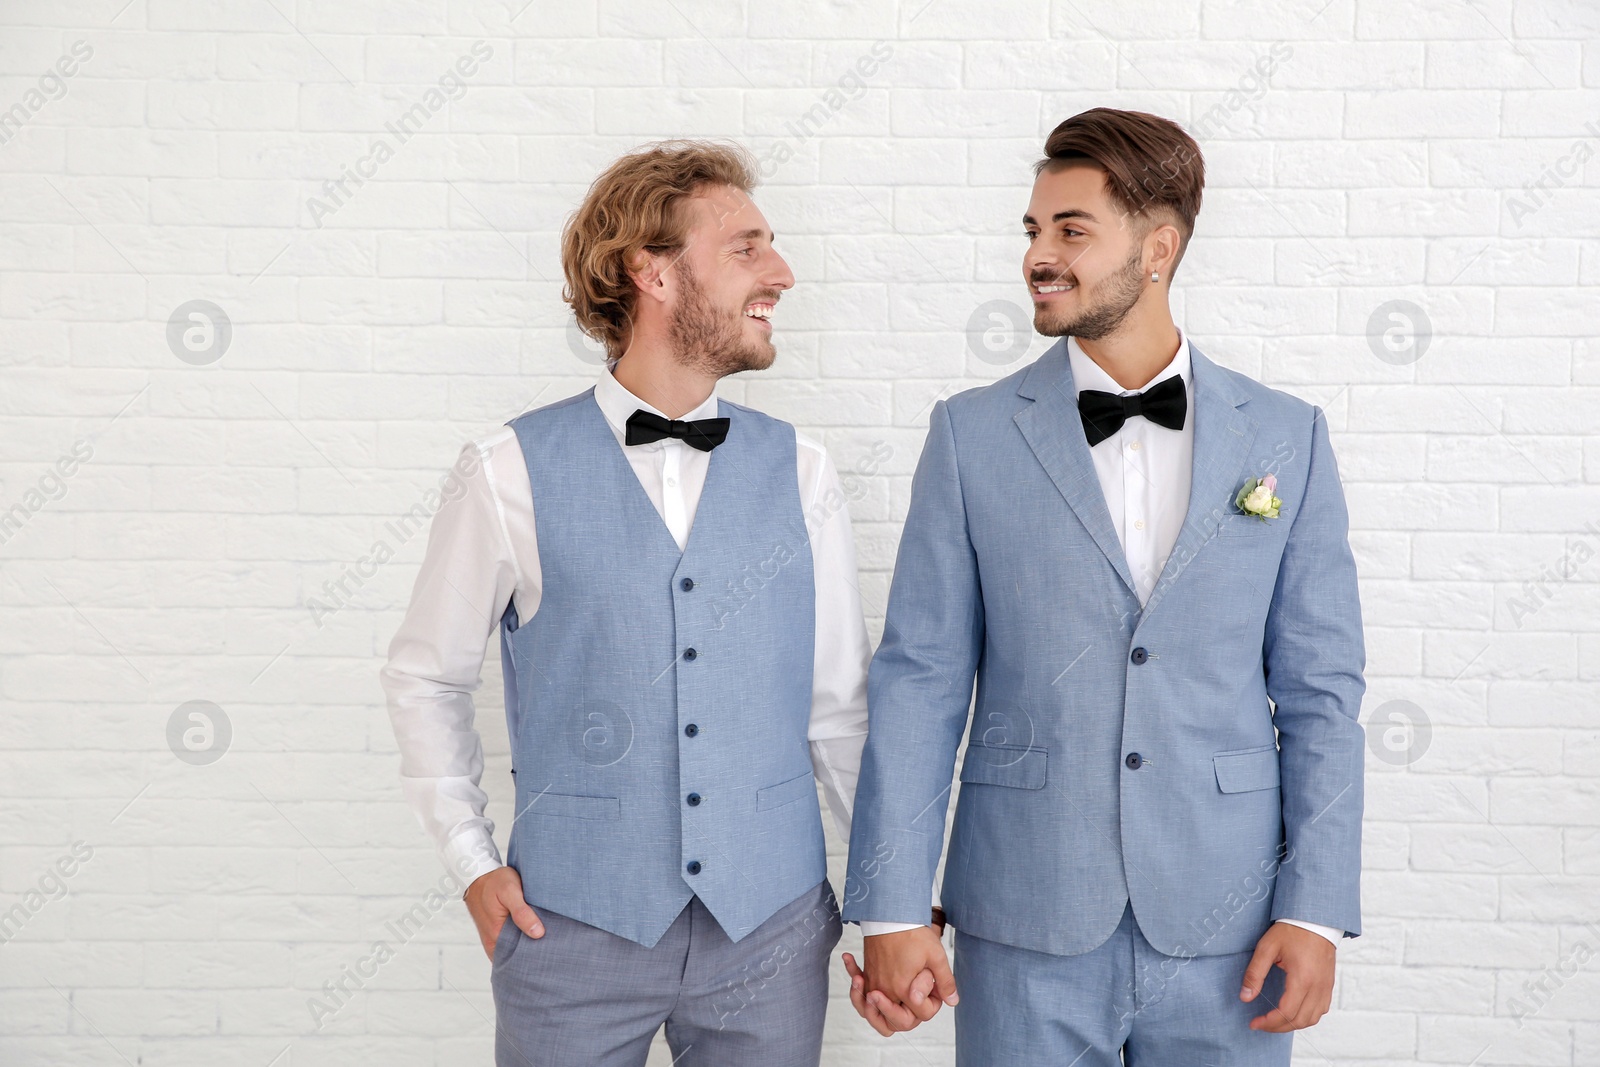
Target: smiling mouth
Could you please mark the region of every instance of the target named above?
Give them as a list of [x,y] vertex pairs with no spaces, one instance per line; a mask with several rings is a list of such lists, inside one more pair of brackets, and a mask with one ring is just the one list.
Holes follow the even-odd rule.
[[755,320],[770,330],[772,326],[771,319],[775,309],[775,302],[758,301],[747,305],[744,310],[744,317]]
[[1063,293],[1072,291],[1076,289],[1076,284],[1052,283],[1045,284],[1034,283],[1030,286],[1034,301],[1041,301]]

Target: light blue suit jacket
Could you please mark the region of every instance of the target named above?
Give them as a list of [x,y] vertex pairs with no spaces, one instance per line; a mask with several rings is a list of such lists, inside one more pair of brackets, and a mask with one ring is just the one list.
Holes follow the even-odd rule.
[[[1273,920],[1290,917],[1358,934],[1364,732],[1358,722],[1365,659],[1354,561],[1347,542],[1347,512],[1321,409],[1217,365],[1192,346],[1193,485],[1185,522],[1148,603],[1142,609],[1085,440],[1064,341],[1017,374],[935,404],[903,534],[881,643],[869,672],[870,730],[856,796],[844,919],[925,922],[956,757],[977,691],[940,902],[954,927],[982,938],[1056,954],[1085,953],[1111,936],[1129,900],[1150,944],[1170,955],[1213,955],[1249,949]],[[1247,478],[1276,474],[1281,517],[1265,521],[1240,513],[1233,500]]]

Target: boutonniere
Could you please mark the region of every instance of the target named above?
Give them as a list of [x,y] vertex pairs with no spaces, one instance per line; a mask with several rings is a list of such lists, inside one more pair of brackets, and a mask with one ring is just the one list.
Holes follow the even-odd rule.
[[1262,478],[1254,478],[1247,480],[1236,495],[1235,504],[1244,513],[1255,517],[1262,521],[1278,518],[1282,500],[1274,495],[1276,480],[1274,475],[1269,474]]

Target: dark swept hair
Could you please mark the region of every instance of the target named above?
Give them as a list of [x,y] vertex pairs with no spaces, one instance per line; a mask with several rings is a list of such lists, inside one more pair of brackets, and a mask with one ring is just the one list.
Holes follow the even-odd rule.
[[1204,181],[1204,163],[1198,144],[1177,123],[1148,113],[1096,107],[1063,121],[1049,134],[1044,147],[1045,157],[1034,165],[1034,175],[1078,162],[1089,162],[1105,173],[1107,194],[1122,213],[1148,225],[1161,215],[1176,223],[1182,239],[1169,276],[1174,273],[1188,245],[1201,204]]

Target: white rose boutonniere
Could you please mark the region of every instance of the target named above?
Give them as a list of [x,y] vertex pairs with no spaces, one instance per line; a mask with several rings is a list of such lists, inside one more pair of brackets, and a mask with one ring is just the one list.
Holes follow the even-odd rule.
[[1274,475],[1268,474],[1263,478],[1247,480],[1236,496],[1235,503],[1245,514],[1254,516],[1261,521],[1278,518],[1282,500],[1275,495],[1276,480]]

